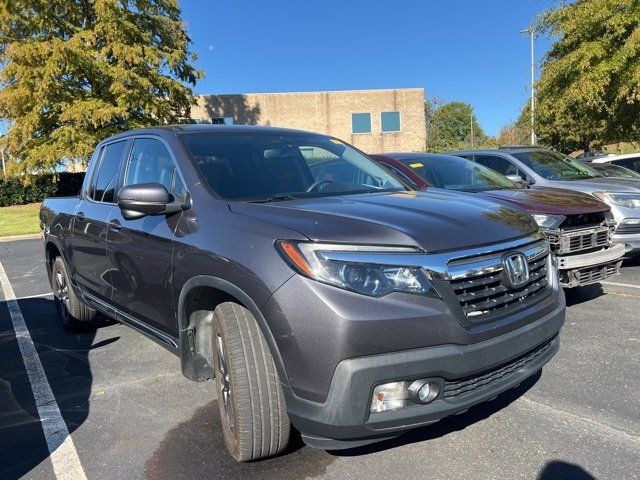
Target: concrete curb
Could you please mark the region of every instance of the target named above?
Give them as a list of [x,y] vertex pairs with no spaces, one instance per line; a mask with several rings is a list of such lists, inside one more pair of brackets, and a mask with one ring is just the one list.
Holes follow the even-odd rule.
[[21,240],[25,240],[42,238],[42,234],[40,233],[37,233],[33,234],[19,235],[0,237],[0,243]]

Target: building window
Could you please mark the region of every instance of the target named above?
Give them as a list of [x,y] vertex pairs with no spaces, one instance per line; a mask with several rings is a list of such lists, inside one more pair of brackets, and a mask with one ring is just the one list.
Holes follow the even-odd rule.
[[352,133],[357,134],[367,133],[371,133],[371,113],[352,113]]
[[400,112],[396,111],[391,111],[389,112],[381,112],[381,132],[400,132]]
[[211,123],[217,125],[233,125],[234,123],[234,118],[231,116],[226,116],[224,117],[214,117],[211,119]]

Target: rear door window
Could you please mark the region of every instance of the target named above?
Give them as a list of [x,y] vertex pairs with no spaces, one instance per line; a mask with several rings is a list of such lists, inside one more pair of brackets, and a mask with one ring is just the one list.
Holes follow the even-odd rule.
[[127,142],[125,141],[120,141],[106,145],[103,148],[93,184],[90,190],[90,198],[96,201],[112,203],[115,201],[115,190],[118,179],[118,175],[120,164]]

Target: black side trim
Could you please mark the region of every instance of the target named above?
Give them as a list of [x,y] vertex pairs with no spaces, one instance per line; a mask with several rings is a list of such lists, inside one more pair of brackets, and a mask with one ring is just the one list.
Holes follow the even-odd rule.
[[219,290],[237,299],[250,311],[255,318],[266,340],[273,358],[282,384],[288,386],[288,377],[274,337],[263,314],[250,296],[237,286],[221,278],[203,275],[199,275],[188,280],[184,285],[180,293],[178,305],[179,347],[183,375],[191,380],[204,381],[213,377],[213,369],[208,358],[204,358],[196,349],[192,348],[193,342],[189,339],[194,335],[188,322],[186,307],[186,302],[189,294],[194,288],[203,287],[211,287]]
[[81,291],[82,299],[93,308],[110,317],[136,330],[170,351],[175,354],[178,354],[178,343],[173,337],[135,318],[125,313],[113,306],[105,302],[86,292]]

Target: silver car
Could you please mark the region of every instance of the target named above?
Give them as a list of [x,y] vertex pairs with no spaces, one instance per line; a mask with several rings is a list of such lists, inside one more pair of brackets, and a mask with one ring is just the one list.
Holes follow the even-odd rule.
[[605,177],[587,166],[567,156],[547,149],[532,147],[510,147],[506,148],[451,152],[451,154],[473,160],[494,170],[514,180],[537,187],[556,187],[588,193],[609,204],[617,224],[613,239],[617,242],[624,243],[628,254],[640,254],[640,180],[632,179]]

